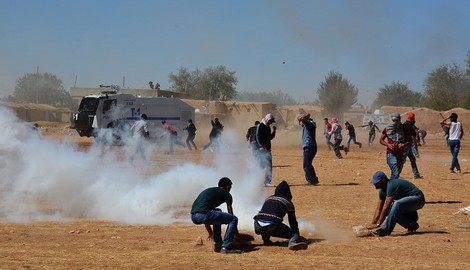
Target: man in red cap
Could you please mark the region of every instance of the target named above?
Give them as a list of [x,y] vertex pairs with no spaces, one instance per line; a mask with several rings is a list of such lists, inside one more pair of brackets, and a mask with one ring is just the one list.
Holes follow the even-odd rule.
[[419,179],[422,178],[422,177],[419,172],[416,162],[416,157],[411,149],[420,145],[418,141],[417,140],[417,131],[416,133],[417,128],[415,126],[415,115],[412,111],[408,115],[408,120],[403,123],[404,126],[408,129],[410,133],[409,136],[405,137],[406,138],[404,139],[410,143],[404,148],[403,163],[404,164],[406,160],[407,156],[409,158],[413,174],[415,179]]

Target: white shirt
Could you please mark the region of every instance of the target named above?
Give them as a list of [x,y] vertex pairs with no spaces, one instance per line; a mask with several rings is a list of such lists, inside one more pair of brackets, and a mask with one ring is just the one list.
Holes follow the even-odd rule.
[[461,127],[461,123],[459,122],[453,123],[455,122],[451,122],[451,125],[449,131],[449,140],[460,140],[459,136],[460,136]]
[[144,120],[142,119],[136,122],[135,122],[131,128],[131,129],[133,132],[133,137],[136,138],[140,138],[145,136],[143,135],[147,132],[148,132],[147,122]]

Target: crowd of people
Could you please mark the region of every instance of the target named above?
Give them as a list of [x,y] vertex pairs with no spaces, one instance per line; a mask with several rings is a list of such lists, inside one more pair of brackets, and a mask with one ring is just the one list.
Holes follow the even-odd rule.
[[[381,171],[374,172],[370,182],[379,192],[379,199],[371,222],[367,227],[374,235],[382,237],[392,233],[397,223],[412,233],[419,228],[418,219],[418,211],[426,205],[424,193],[413,183],[400,177],[406,159],[410,159],[411,169],[415,179],[423,178],[419,171],[416,160],[419,155],[418,147],[425,143],[426,131],[416,127],[416,114],[408,113],[406,121],[402,123],[400,113],[392,113],[390,123],[381,131],[373,121],[360,127],[367,127],[369,132],[368,145],[372,145],[376,130],[380,132],[380,144],[386,147],[385,160],[390,169],[390,177]],[[224,253],[242,253],[232,245],[238,234],[238,220],[232,209],[233,198],[230,193],[233,183],[229,178],[224,177],[219,180],[218,186],[205,189],[201,192],[192,205],[191,218],[194,224],[204,224],[208,234],[208,238],[214,240],[214,251]],[[289,183],[283,180],[275,188],[274,194],[266,198],[260,210],[254,217],[254,232],[262,238],[264,245],[272,245],[271,237],[275,237],[288,239],[287,247],[291,250],[307,249],[306,240],[300,235]],[[272,160],[272,141],[276,136],[276,119],[272,113],[268,113],[247,130],[246,137],[251,153],[255,156],[264,172],[264,187],[273,187]],[[316,136],[317,124],[308,112],[297,116],[298,122],[302,129],[301,143],[303,152],[303,167],[307,185],[318,186],[320,182],[312,163],[318,151]],[[361,149],[362,143],[357,141],[354,125],[347,121],[344,123],[348,137],[346,146],[342,145],[342,126],[337,118],[333,117],[331,123],[325,117],[323,132],[328,150],[333,149],[335,156],[339,159],[343,158],[341,151],[347,155],[351,150],[351,141]],[[439,122],[445,132],[446,140],[452,156],[449,173],[461,173],[461,168],[458,159],[461,140],[464,134],[463,126],[458,120],[457,114],[453,113]],[[149,136],[148,128],[146,122],[147,117],[144,113],[131,129],[135,143],[135,150],[129,160],[130,164],[139,152],[143,160],[147,163],[142,141]],[[196,128],[191,119],[185,129],[188,133],[186,144],[177,140],[177,131],[163,120],[162,125],[169,135],[170,150],[174,142],[190,149],[197,149],[194,139]],[[221,136],[224,127],[217,118],[211,121],[212,129],[209,135],[209,141],[203,149],[213,146],[216,150],[220,148]],[[223,239],[220,233],[223,223],[228,225]],[[218,208],[224,202],[227,206],[227,213]],[[283,223],[284,215],[288,216],[289,226]],[[335,142],[330,142],[332,136]]]

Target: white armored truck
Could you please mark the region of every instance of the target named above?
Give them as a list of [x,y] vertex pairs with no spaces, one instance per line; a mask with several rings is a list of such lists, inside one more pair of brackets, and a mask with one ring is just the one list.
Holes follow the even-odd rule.
[[163,119],[178,130],[182,130],[187,125],[189,118],[194,120],[195,112],[194,108],[180,99],[176,98],[154,97],[137,97],[130,94],[123,94],[112,91],[106,91],[96,95],[88,95],[82,98],[77,112],[72,112],[70,120],[71,124],[70,128],[77,130],[80,136],[92,136],[96,138],[105,131],[112,130],[113,136],[120,138],[120,132],[125,130],[135,121],[139,120],[142,114],[146,114],[148,125],[150,130],[161,128]]

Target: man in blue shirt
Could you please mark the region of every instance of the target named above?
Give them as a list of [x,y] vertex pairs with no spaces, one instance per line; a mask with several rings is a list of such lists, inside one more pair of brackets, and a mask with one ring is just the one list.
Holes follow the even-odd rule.
[[300,123],[303,127],[302,136],[303,160],[303,168],[305,173],[305,177],[307,182],[312,185],[318,185],[319,183],[315,170],[312,164],[314,158],[317,152],[316,133],[316,124],[312,118],[310,118],[310,114],[302,114],[298,116],[299,125]]
[[[400,178],[392,179],[388,179],[386,175],[381,171],[377,171],[373,176],[370,183],[374,185],[376,189],[379,189],[379,200],[371,224],[366,227],[370,230],[377,228],[379,228],[372,233],[380,237],[390,235],[397,223],[412,232],[416,231],[419,227],[417,210],[425,206],[425,198],[423,192],[412,183],[406,180]],[[380,227],[383,222],[384,224]]]

